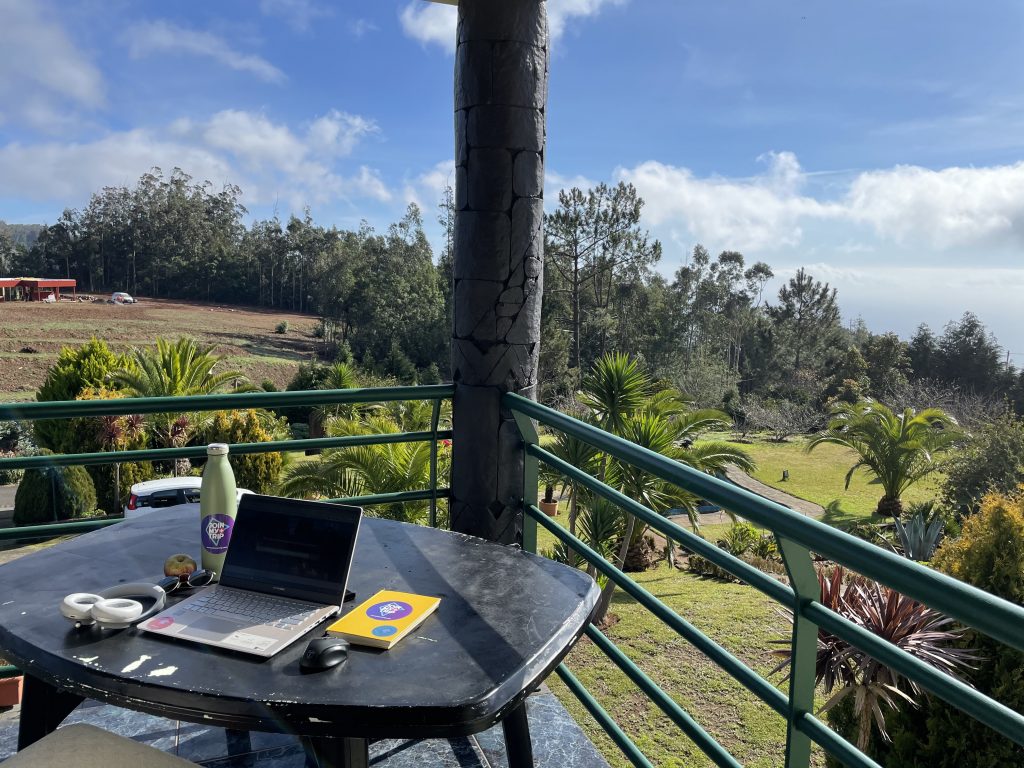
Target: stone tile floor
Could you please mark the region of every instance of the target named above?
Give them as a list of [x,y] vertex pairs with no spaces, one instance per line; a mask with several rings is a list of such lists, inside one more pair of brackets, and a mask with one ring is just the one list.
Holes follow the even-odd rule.
[[[228,756],[226,733],[223,729],[166,719],[92,701],[85,701],[64,721],[89,723],[212,768],[304,768],[305,757],[298,739],[292,735],[253,732],[242,753]],[[506,768],[502,730],[499,726],[474,736],[447,740],[385,740],[372,743],[370,752],[371,764],[377,768],[400,768],[427,766],[443,768]],[[535,765],[539,768],[607,768],[607,764],[569,714],[545,687],[528,698],[528,712],[534,749]],[[0,762],[15,752],[17,738],[17,709],[0,715]]]

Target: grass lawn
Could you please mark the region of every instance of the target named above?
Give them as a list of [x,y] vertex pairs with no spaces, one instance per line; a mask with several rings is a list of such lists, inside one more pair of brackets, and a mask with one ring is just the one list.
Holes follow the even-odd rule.
[[[860,520],[879,519],[873,514],[882,493],[881,487],[861,469],[855,474],[848,489],[844,490],[845,475],[856,461],[855,454],[847,448],[823,443],[808,454],[805,449],[806,441],[802,438],[792,438],[789,442],[777,443],[756,439],[751,442],[732,442],[747,451],[757,461],[757,468],[752,474],[757,480],[796,496],[822,505],[826,510],[822,521],[832,525],[842,525]],[[910,488],[902,497],[905,504],[930,500],[937,496],[942,479],[941,474],[935,473]],[[789,481],[781,481],[783,470],[789,470]]]
[[[610,612],[619,618],[605,633],[661,687],[746,767],[767,768],[781,765],[785,749],[785,722],[771,709],[621,590],[617,589]],[[789,637],[789,623],[777,603],[747,585],[702,578],[662,564],[654,570],[630,575],[658,598],[765,678],[777,662],[769,654],[775,647],[771,641]],[[712,766],[711,761],[586,637],[573,650],[565,663],[656,766]],[[546,682],[613,767],[628,766],[628,761],[562,682],[553,674]],[[556,537],[539,526],[538,552],[553,546]],[[823,756],[817,753],[813,765],[823,765]],[[563,512],[555,520],[564,526],[567,515]],[[779,674],[770,679],[786,689]]]

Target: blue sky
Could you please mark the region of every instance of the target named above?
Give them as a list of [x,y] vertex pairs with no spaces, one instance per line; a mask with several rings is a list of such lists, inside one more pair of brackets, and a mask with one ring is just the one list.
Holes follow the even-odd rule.
[[[549,209],[563,185],[631,180],[647,201],[644,224],[664,243],[663,272],[672,274],[696,242],[768,262],[783,279],[802,266],[836,286],[847,321],[862,315],[872,329],[910,334],[922,320],[936,328],[970,308],[991,327],[1018,366],[1024,365],[1024,261],[1024,45],[1024,5],[1006,0],[970,4],[949,2],[853,3],[644,0],[548,0],[553,34],[548,122],[547,191]],[[172,3],[83,0],[0,0],[0,218],[12,222],[54,222],[64,207],[79,207],[103,184],[130,184],[150,166],[181,167],[198,179],[239,184],[253,216],[287,215],[309,205],[317,222],[352,228],[363,219],[383,228],[416,200],[430,222],[451,167],[454,9],[417,0],[266,0]]]

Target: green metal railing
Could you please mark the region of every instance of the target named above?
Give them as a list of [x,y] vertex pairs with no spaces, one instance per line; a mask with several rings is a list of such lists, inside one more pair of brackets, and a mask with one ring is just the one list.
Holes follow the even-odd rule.
[[[684,465],[515,394],[505,394],[503,403],[514,415],[526,448],[524,475],[524,548],[536,551],[536,524],[540,524],[682,637],[687,640],[787,721],[785,768],[805,768],[810,765],[812,742],[853,768],[881,767],[813,715],[818,630],[823,629],[857,646],[882,663],[1016,743],[1024,745],[1024,716],[941,672],[836,613],[820,602],[820,587],[812,562],[812,552],[845,566],[925,604],[1018,650],[1024,650],[1024,608],[1020,607],[809,518],[755,494]],[[678,614],[584,542],[544,515],[537,506],[537,480],[540,461],[634,516],[671,540],[702,556],[792,611],[791,672],[788,696]],[[787,586],[540,447],[535,421],[585,442],[602,451],[718,505],[774,533],[792,586]],[[707,732],[605,635],[590,627],[587,635],[704,753],[715,765],[734,768],[740,764]],[[563,663],[556,672],[633,764],[648,767],[651,763]]]
[[[10,403],[0,404],[0,420],[31,421],[119,415],[320,406],[343,404],[369,404],[403,401],[428,401],[433,403],[430,430],[398,433],[287,440],[233,444],[230,450],[233,455],[420,442],[430,445],[430,479],[428,488],[331,500],[336,502],[372,506],[418,501],[429,501],[429,524],[435,528],[438,523],[438,500],[450,498],[448,487],[438,487],[438,447],[440,440],[451,439],[451,430],[440,429],[441,404],[455,393],[452,385],[224,394],[182,397],[130,398],[107,400]],[[185,447],[21,457],[0,459],[0,469],[35,469],[54,466],[83,466],[142,461],[168,461],[183,458],[204,458],[206,446]],[[121,522],[121,516],[72,522],[62,521],[46,524],[0,529],[0,541],[30,541],[87,532]],[[20,674],[15,666],[0,666],[0,679]]]

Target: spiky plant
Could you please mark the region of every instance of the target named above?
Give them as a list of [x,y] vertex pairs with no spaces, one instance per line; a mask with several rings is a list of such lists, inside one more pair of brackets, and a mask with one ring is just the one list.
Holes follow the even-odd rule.
[[[844,569],[838,566],[828,575],[819,573],[822,604],[861,627],[944,673],[959,678],[959,672],[978,659],[972,650],[955,647],[955,643],[963,632],[952,628],[952,619],[890,588],[858,576],[848,580]],[[890,740],[885,727],[885,707],[893,710],[901,700],[915,707],[922,692],[916,683],[876,660],[858,647],[823,629],[819,629],[817,638],[816,681],[830,697],[819,711],[826,712],[850,695],[854,696],[853,711],[858,724],[857,747],[863,751],[868,748],[873,723],[886,741]],[[773,641],[788,647],[772,652],[784,659],[772,672],[776,672],[790,665],[791,639]]]
[[901,496],[906,489],[938,468],[935,457],[959,444],[962,436],[954,420],[939,408],[929,408],[916,412],[910,408],[896,414],[883,404],[875,401],[866,400],[853,405],[842,402],[832,409],[827,429],[815,436],[807,445],[808,453],[823,442],[850,448],[859,458],[846,475],[845,484],[847,489],[855,472],[862,467],[876,477],[883,488],[883,495],[877,505],[877,514],[899,518],[902,511]]
[[943,536],[945,521],[935,513],[933,502],[927,502],[923,504],[914,505],[906,524],[898,519],[894,521],[895,528],[901,552],[907,558],[921,562],[930,561]]

